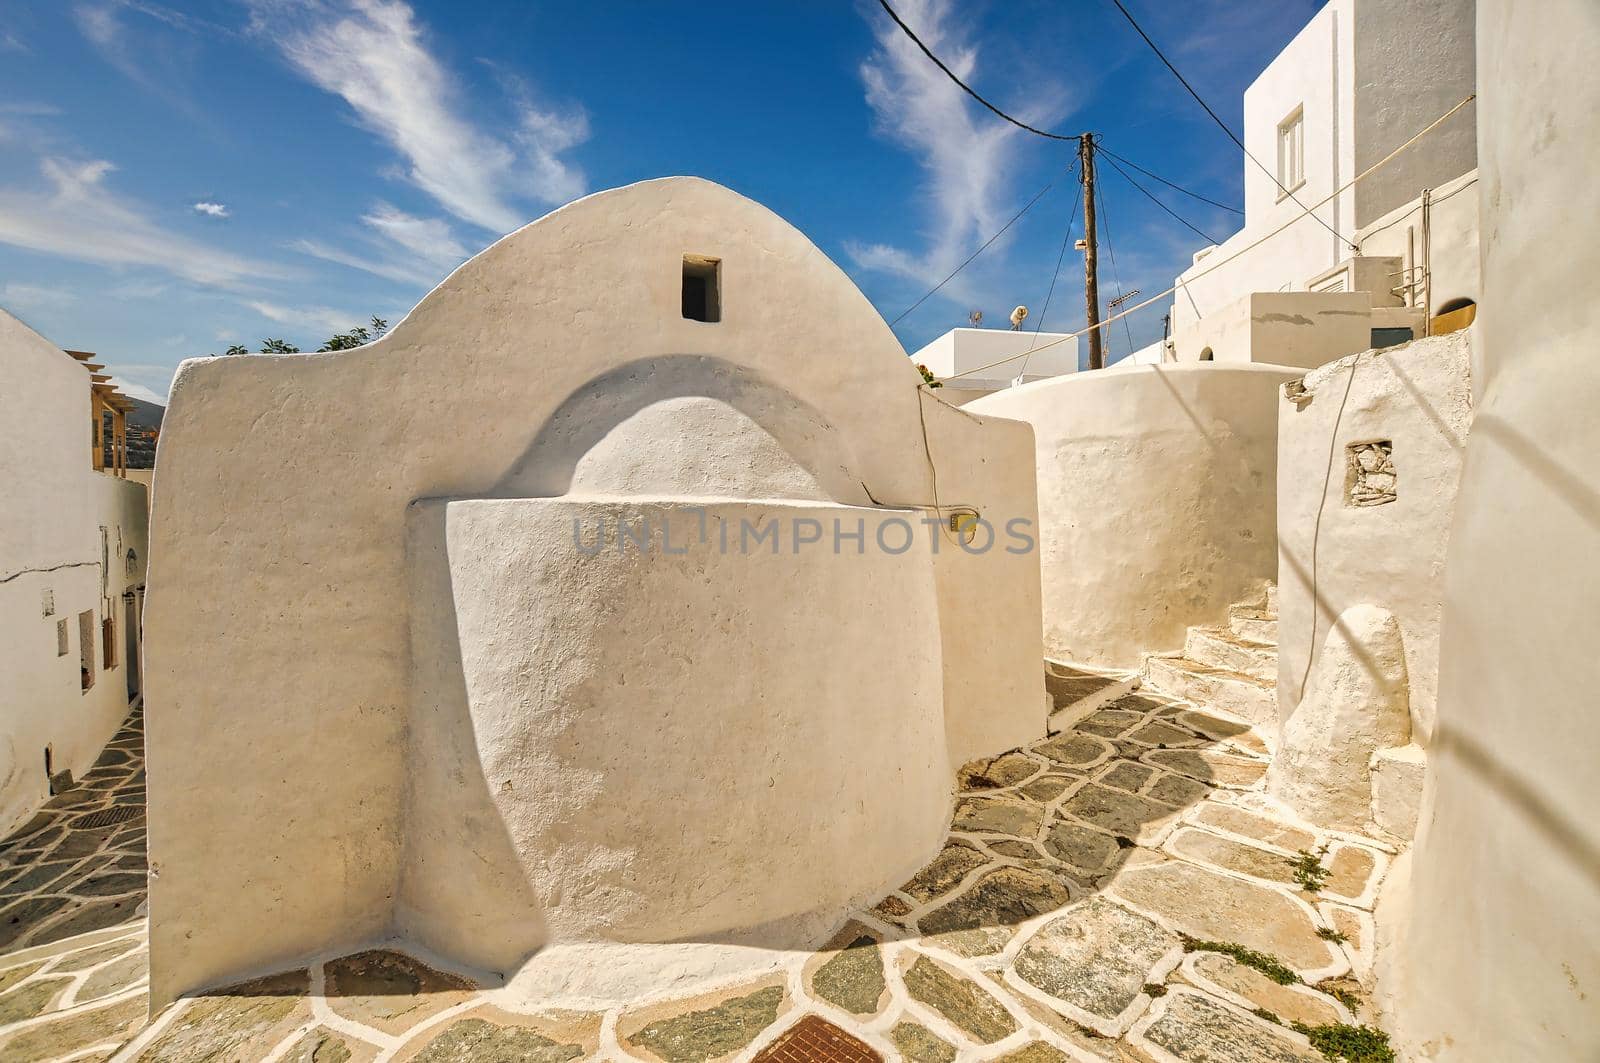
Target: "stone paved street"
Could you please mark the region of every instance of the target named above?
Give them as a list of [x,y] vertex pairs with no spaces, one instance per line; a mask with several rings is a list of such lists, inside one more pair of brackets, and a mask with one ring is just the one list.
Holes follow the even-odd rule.
[[[902,1059],[930,1063],[967,1059],[1035,1063],[1059,1060],[1313,1061],[1324,1058],[1289,1026],[1359,1021],[1373,929],[1370,907],[1393,852],[1375,839],[1316,831],[1272,816],[1260,794],[1268,749],[1248,726],[1145,690],[1110,702],[1061,734],[964,770],[947,845],[922,871],[845,925],[827,950],[773,955],[767,972],[599,1010],[553,1010],[509,987],[487,988],[396,951],[374,950],[321,962],[177,1004],[145,1023],[143,776],[137,711],[89,775],[3,844],[0,862],[0,1060],[347,1061],[609,1060],[678,1063],[730,1060]],[[1309,893],[1296,877],[1300,853],[1316,854],[1323,884]]]

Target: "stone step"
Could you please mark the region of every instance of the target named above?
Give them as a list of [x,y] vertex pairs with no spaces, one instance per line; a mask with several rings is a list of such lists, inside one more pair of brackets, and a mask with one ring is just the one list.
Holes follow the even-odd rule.
[[1152,655],[1146,659],[1145,677],[1148,683],[1157,690],[1193,703],[1203,708],[1214,708],[1234,715],[1269,732],[1276,732],[1278,724],[1274,684],[1241,672],[1211,667],[1180,655]]
[[1105,705],[1133,691],[1140,685],[1141,677],[1137,672],[1094,669],[1046,659],[1045,666],[1046,690],[1052,705],[1047,722],[1047,733],[1054,734],[1067,729]]
[[1241,638],[1263,643],[1277,644],[1278,619],[1275,613],[1270,613],[1260,608],[1235,606],[1230,609],[1229,626],[1233,633]]
[[1188,658],[1209,667],[1243,673],[1265,681],[1275,682],[1277,674],[1277,654],[1275,645],[1241,638],[1230,629],[1190,627],[1182,654]]
[[1266,600],[1265,611],[1276,619],[1278,613],[1278,587],[1275,581],[1268,583],[1266,587]]

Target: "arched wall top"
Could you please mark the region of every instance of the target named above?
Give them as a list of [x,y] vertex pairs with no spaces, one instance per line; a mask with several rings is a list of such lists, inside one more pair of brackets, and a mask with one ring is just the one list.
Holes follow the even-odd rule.
[[[931,502],[933,492],[919,416],[919,376],[886,324],[840,269],[790,224],[744,197],[699,178],[668,178],[595,194],[510,234],[453,272],[380,342],[347,352],[189,360],[178,369],[161,435],[154,497],[147,611],[147,696],[151,705],[151,840],[165,871],[151,893],[152,996],[161,999],[293,956],[376,939],[389,929],[402,852],[409,638],[405,514],[411,500],[552,490],[589,431],[573,414],[610,403],[619,411],[698,388],[748,414],[843,504]],[[249,847],[268,837],[306,868],[343,868],[336,891],[314,874],[290,875],[270,888],[213,859],[217,846]],[[719,260],[720,322],[690,320],[681,313],[685,254]],[[291,750],[297,773],[287,781],[261,750]]]

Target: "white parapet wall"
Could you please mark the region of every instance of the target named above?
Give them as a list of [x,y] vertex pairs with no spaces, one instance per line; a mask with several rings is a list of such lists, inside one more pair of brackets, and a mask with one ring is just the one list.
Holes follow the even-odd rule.
[[[131,695],[140,685],[137,645],[127,638],[138,631],[138,599],[147,561],[145,487],[92,468],[90,372],[61,349],[6,312],[0,311],[0,392],[13,398],[0,431],[0,481],[7,491],[0,509],[0,835],[7,834],[50,796],[49,771],[83,776],[128,713]],[[106,620],[111,620],[109,661]]]
[[938,378],[954,378],[946,386],[954,390],[991,390],[1009,386],[1019,376],[1028,381],[1078,372],[1078,337],[1068,334],[1035,332],[1029,329],[956,328],[946,333],[911,355],[913,362],[925,365]]
[[1306,375],[1303,388],[1280,404],[1278,470],[1278,708],[1282,720],[1292,713],[1334,621],[1349,607],[1372,604],[1393,613],[1400,625],[1406,658],[1412,735],[1425,747],[1433,730],[1437,700],[1438,653],[1445,553],[1471,414],[1469,335],[1457,333],[1338,360]]
[[1022,386],[994,394],[964,408],[979,414],[1013,418],[1032,424],[1036,443],[1046,652],[1050,657],[1106,666],[1137,667],[1145,654],[1181,649],[1188,626],[1223,622],[1229,606],[1257,592],[1276,572],[1277,403],[1280,386],[1301,374],[1292,368],[1249,364],[1130,365]]
[[1438,710],[1415,849],[1392,870],[1379,905],[1379,1002],[1401,1058],[1463,1063],[1487,1060],[1592,1060],[1600,1057],[1600,720],[1594,701],[1600,685],[1600,594],[1595,583],[1600,536],[1600,421],[1597,417],[1600,251],[1593,220],[1600,215],[1600,77],[1600,9],[1590,0],[1550,0],[1533,8],[1519,0],[1478,0],[1480,200],[1483,217],[1483,300],[1475,329],[1474,414],[1445,558]]
[[[711,182],[676,177],[591,195],[515,232],[458,269],[377,344],[344,353],[204,359],[181,365],[161,434],[148,617],[152,1000],[305,957],[410,933],[455,960],[504,973],[541,946],[674,940],[802,946],[876,890],[889,890],[939,846],[955,763],[1041,737],[1045,725],[1037,551],[962,550],[947,527],[953,508],[1000,529],[1037,520],[1028,426],[967,415],[932,397],[883,320],[836,266],[780,217]],[[685,510],[761,513],[783,537],[778,555],[656,539],[646,551],[585,554],[562,519],[619,508],[665,517]],[[865,520],[835,542],[833,518]]]

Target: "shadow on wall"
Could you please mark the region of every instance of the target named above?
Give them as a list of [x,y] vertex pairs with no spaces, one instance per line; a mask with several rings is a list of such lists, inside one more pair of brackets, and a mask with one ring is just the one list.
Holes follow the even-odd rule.
[[[445,533],[446,508],[413,504],[408,509],[407,547],[411,584],[410,646],[413,664],[404,841],[395,917],[397,931],[441,954],[468,956],[487,970],[505,976],[548,939],[537,896],[524,871],[505,821],[480,767],[483,759],[471,713]],[[439,765],[453,765],[448,773],[437,770]]]
[[[582,483],[586,457],[597,456],[612,467],[598,471],[611,489],[666,488],[672,493],[762,498],[751,488],[769,487],[771,496],[829,499],[860,505],[870,504],[844,438],[822,413],[758,371],[716,357],[681,355],[641,359],[614,368],[573,391],[546,421],[522,455],[492,489],[497,497],[551,497],[595,485]],[[666,422],[626,432],[626,446],[644,453],[617,453],[619,447],[606,448],[607,437],[626,423],[662,405],[671,409],[660,417]],[[728,430],[728,420],[714,407],[724,405],[744,415],[759,432]],[[808,485],[782,473],[803,468],[813,482]]]

